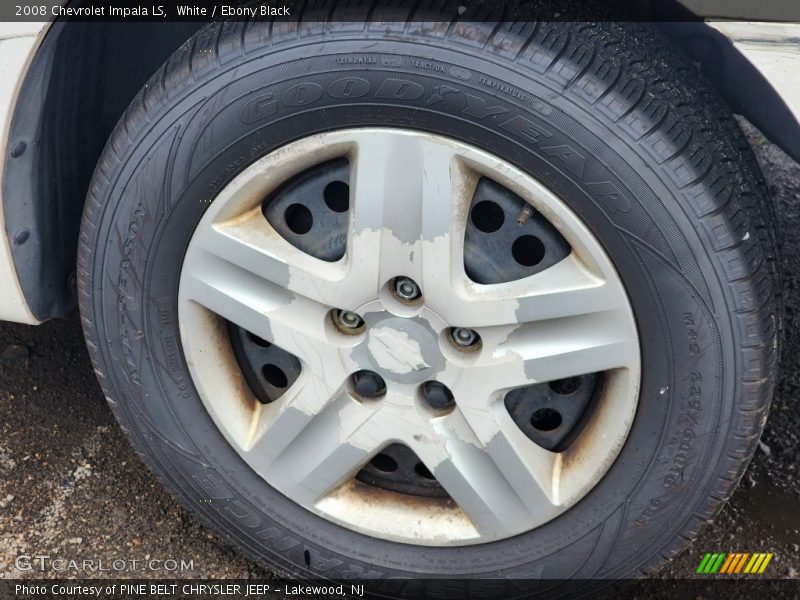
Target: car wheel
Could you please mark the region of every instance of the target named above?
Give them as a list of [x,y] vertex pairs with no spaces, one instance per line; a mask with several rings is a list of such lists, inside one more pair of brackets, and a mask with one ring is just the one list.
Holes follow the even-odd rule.
[[[774,379],[779,311],[774,289],[775,245],[763,182],[733,118],[696,72],[653,28],[637,24],[448,22],[456,16],[442,13],[427,21],[311,24],[230,23],[209,25],[177,52],[138,95],[111,138],[92,182],[82,229],[79,262],[81,311],[97,375],[120,421],[143,458],[168,488],[232,543],[279,573],[330,578],[452,578],[467,586],[464,578],[623,578],[646,572],[674,553],[717,511],[741,477],[764,424]],[[491,588],[502,598],[519,595],[511,583]]]

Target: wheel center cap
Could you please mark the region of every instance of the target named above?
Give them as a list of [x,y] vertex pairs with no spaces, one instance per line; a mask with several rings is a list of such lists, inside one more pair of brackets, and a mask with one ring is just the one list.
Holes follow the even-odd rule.
[[386,378],[403,383],[408,383],[426,380],[444,367],[444,358],[439,349],[435,331],[427,321],[418,317],[410,318],[372,314],[367,314],[365,318],[368,333],[365,343],[354,351],[354,357],[360,365],[377,371]]
[[429,368],[422,354],[421,344],[405,331],[385,326],[376,328],[370,332],[367,344],[369,350],[378,366],[395,374],[402,375]]

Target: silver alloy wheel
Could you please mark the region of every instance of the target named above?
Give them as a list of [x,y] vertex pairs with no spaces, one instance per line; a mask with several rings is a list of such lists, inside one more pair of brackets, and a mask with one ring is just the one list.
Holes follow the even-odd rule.
[[[473,544],[506,538],[535,528],[562,513],[588,493],[605,474],[625,442],[637,406],[640,375],[640,351],[634,317],[622,283],[599,242],[565,204],[535,180],[504,161],[468,145],[431,134],[403,130],[373,128],[344,130],[311,136],[274,151],[241,172],[216,196],[199,224],[187,250],[180,279],[179,308],[182,344],[194,384],[213,420],[247,464],[288,498],[332,522],[383,539],[433,546]],[[472,195],[480,177],[489,177],[529,203],[556,227],[573,249],[565,259],[527,278],[481,286],[464,273],[464,235]],[[264,218],[260,202],[288,179],[324,161],[346,156],[350,164],[350,218],[345,256],[336,262],[320,261],[287,242]],[[514,388],[597,372],[606,373],[601,395],[575,443],[559,453],[543,449],[521,432],[502,403],[505,393]],[[281,397],[269,404],[258,403],[242,377],[225,326],[226,319],[298,357],[302,371]],[[412,449],[448,494],[449,498],[411,496],[364,485],[353,476],[386,446],[398,443]],[[386,381],[386,393],[375,399],[360,399],[352,389],[351,374],[364,369],[376,372]],[[426,382],[439,381],[451,390],[456,406],[443,415],[426,404],[419,388]],[[359,335],[342,334],[329,315],[337,308],[355,312],[368,323]],[[420,284],[421,302],[408,305],[393,294],[393,280],[403,275]],[[449,339],[453,326],[473,329],[481,338],[479,350],[462,352]]]

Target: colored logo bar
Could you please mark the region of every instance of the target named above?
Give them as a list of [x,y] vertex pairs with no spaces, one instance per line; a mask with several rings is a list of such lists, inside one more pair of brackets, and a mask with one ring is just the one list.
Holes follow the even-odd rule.
[[696,570],[697,574],[763,574],[775,554],[772,553],[706,553]]

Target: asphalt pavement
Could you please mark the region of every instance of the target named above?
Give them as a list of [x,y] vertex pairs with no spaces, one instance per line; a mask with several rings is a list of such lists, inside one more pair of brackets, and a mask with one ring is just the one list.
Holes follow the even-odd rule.
[[[0,323],[0,578],[99,577],[251,578],[271,576],[266,570],[240,556],[223,541],[207,531],[192,514],[177,503],[140,462],[115,421],[96,382],[84,344],[77,313],[38,327]],[[797,578],[800,565],[800,404],[797,400],[800,389],[800,179],[800,168],[750,127],[748,132],[770,185],[784,227],[786,330],[779,381],[773,407],[758,451],[733,498],[696,540],[652,577],[669,579],[691,576],[705,551],[775,552],[770,569],[772,577]],[[81,559],[78,572],[54,569],[56,556]],[[52,557],[43,559],[26,560],[20,566],[17,556]]]

